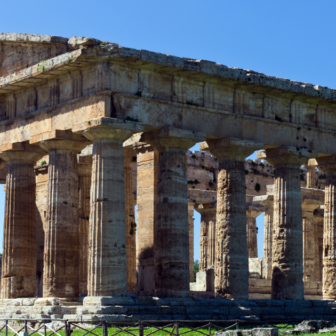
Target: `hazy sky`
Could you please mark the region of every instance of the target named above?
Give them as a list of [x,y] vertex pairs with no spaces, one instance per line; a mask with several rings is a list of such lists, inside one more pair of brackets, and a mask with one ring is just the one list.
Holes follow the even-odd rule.
[[[149,50],[173,55],[214,61],[228,66],[249,69],[279,77],[331,87],[335,88],[335,22],[336,0],[308,0],[229,0],[187,1],[183,0],[157,1],[112,1],[69,1],[59,0],[55,2],[15,0],[1,2],[0,32],[10,32],[57,35],[66,37],[77,36],[88,36],[130,47]],[[0,190],[0,223],[3,223],[4,192]],[[198,258],[199,234],[195,234],[195,257]],[[262,231],[263,224],[258,221],[259,230],[258,243],[262,242]],[[199,216],[196,216],[195,230],[199,233]],[[261,244],[257,244],[261,255]],[[2,224],[0,235],[2,237]]]

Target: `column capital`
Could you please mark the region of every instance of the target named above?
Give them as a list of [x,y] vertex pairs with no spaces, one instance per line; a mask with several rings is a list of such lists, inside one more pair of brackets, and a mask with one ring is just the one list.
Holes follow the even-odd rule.
[[[239,161],[245,161],[245,159],[255,151],[264,147],[263,143],[254,141],[236,138],[222,138],[224,139],[213,140],[207,141],[207,144],[211,153],[219,159],[233,158]],[[206,145],[202,143],[202,149],[206,151]]]
[[195,207],[195,210],[201,214],[210,213],[216,213],[217,209],[217,202],[212,202],[214,203],[207,203],[199,204],[199,205]]
[[204,141],[207,135],[204,133],[181,129],[169,127],[165,127],[157,131],[143,133],[141,139],[142,142],[145,142],[150,144],[158,150],[163,149],[181,149],[185,151],[197,143],[197,142]]
[[25,163],[30,162],[34,164],[38,160],[43,157],[47,153],[37,145],[31,145],[27,143],[9,143],[0,146],[0,158],[5,161],[1,161],[0,165],[0,169],[2,169],[7,161],[7,163],[15,162],[18,163],[20,162]]
[[308,159],[318,156],[317,152],[303,148],[301,148],[290,146],[282,146],[284,147],[272,148],[257,152],[257,159],[265,159],[275,168],[283,166],[300,166],[307,162]]
[[317,189],[305,188],[301,188],[301,192],[302,210],[304,212],[312,212],[324,204],[324,191]]
[[323,171],[324,173],[335,172],[336,172],[336,155],[330,155],[326,156],[318,157],[314,159],[310,159],[308,162],[308,166],[311,167],[317,167]]
[[94,119],[79,123],[74,125],[72,129],[73,133],[82,133],[89,140],[93,142],[113,142],[122,143],[133,135],[134,133],[143,132],[143,126],[137,122],[122,120],[114,118],[99,117]]

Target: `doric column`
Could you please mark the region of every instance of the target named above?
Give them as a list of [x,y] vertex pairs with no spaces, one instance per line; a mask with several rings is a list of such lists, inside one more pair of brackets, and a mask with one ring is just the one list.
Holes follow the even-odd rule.
[[256,196],[253,198],[254,202],[258,202],[259,203],[265,207],[264,216],[264,232],[263,253],[263,258],[272,258],[272,241],[273,221],[273,217],[274,199],[273,195],[266,195],[264,196]]
[[48,184],[48,163],[49,159],[48,154],[36,162],[35,170],[36,180],[36,198],[35,202],[36,206],[35,211],[36,233],[36,292],[35,296],[42,297],[43,295],[43,273],[44,251],[44,245],[45,235],[44,235],[46,215],[47,211],[47,198],[48,192],[47,188]]
[[157,296],[162,297],[184,297],[189,296],[189,241],[188,218],[188,200],[187,173],[186,150],[191,147],[197,142],[205,139],[205,135],[196,132],[166,127],[157,132],[149,133],[144,133],[142,140],[151,144],[158,152],[158,190],[155,227],[154,228],[155,270],[155,291]]
[[11,298],[34,297],[36,292],[36,235],[35,212],[35,177],[34,168],[35,162],[46,153],[38,146],[32,146],[21,143],[2,145],[0,148],[0,157],[7,162],[6,193],[4,227],[3,255],[2,260],[2,284],[1,298]]
[[323,265],[322,288],[323,299],[336,300],[336,156],[326,156],[309,161],[309,165],[316,166],[326,174],[324,210],[324,220],[323,243]]
[[322,269],[323,261],[322,263],[323,249],[323,229],[324,211],[324,207],[323,205],[313,212],[314,237],[313,235],[314,241],[314,255],[315,281],[321,281],[322,283]]
[[302,203],[303,237],[303,281],[316,281],[315,276],[315,255],[318,243],[314,238],[315,234],[314,229],[313,216],[314,210],[324,203],[324,193],[322,190],[307,188],[301,188]]
[[88,252],[89,219],[90,213],[90,192],[91,182],[92,160],[92,155],[82,155],[78,157],[78,168],[79,202],[79,270],[79,293],[87,293],[88,262],[89,253]]
[[188,218],[189,238],[189,268],[190,278],[190,282],[194,282],[195,281],[194,276],[194,228],[194,216],[193,218],[194,212],[194,202],[189,202],[188,205]]
[[265,159],[275,168],[274,209],[272,254],[272,299],[283,300],[303,299],[303,260],[302,237],[302,216],[301,199],[300,176],[300,167],[309,157],[313,156],[313,152],[303,148],[299,149],[292,147],[281,147],[259,152],[257,157]]
[[78,298],[79,292],[79,240],[78,213],[79,207],[78,186],[77,163],[77,155],[88,143],[80,137],[72,136],[70,132],[69,139],[55,138],[41,141],[39,145],[49,153],[47,208],[45,230],[44,259],[43,282],[43,297]]
[[216,251],[215,274],[215,295],[227,298],[248,299],[248,256],[246,234],[246,200],[245,167],[244,169],[245,158],[251,154],[257,149],[263,148],[263,144],[250,141],[231,138],[219,140],[208,141],[210,151],[214,156],[218,158],[219,164],[217,199],[216,232]]
[[90,207],[89,250],[88,283],[88,296],[118,296],[126,294],[127,288],[126,230],[125,215],[125,196],[124,173],[123,142],[135,133],[143,130],[137,123],[120,121],[112,118],[98,118],[73,126],[73,132],[83,131],[84,136],[93,142],[92,170]]
[[257,233],[256,218],[263,212],[264,208],[257,203],[253,203],[253,196],[247,196],[246,199],[246,223],[247,239],[248,257],[251,258],[257,258],[258,256],[257,239]]
[[215,265],[215,257],[216,237],[215,233],[216,225],[216,203],[203,203],[205,204],[198,205],[195,210],[201,214],[200,250],[199,271],[205,271]]
[[144,292],[149,295],[154,295],[154,225],[156,212],[157,192],[158,166],[158,158],[157,151],[151,146],[147,144],[138,144],[135,148],[137,152],[137,202],[138,206],[137,211],[137,225],[136,248],[136,273],[137,279],[136,290],[139,292]]
[[136,152],[131,148],[124,148],[124,172],[125,194],[125,210],[126,232],[126,247],[127,269],[127,292],[132,292],[136,290],[136,226],[135,222],[134,199],[134,184],[133,169],[136,164]]
[[307,164],[305,164],[305,166],[307,170],[307,176],[306,187],[309,188],[316,188],[316,174],[315,167],[311,166],[310,166]]

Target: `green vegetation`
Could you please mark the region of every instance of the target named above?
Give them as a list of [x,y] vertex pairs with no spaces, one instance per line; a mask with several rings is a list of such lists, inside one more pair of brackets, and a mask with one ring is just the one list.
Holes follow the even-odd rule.
[[193,268],[194,275],[194,279],[196,282],[196,273],[199,272],[199,260],[194,260],[194,270]]

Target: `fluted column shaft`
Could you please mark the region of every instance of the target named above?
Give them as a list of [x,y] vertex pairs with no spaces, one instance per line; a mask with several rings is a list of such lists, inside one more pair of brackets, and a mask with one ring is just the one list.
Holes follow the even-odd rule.
[[150,143],[158,152],[158,191],[156,213],[156,220],[154,229],[155,269],[154,277],[155,279],[155,291],[157,296],[162,297],[184,297],[189,296],[189,284],[190,280],[189,265],[189,241],[188,218],[188,202],[187,171],[186,150],[194,145],[198,139],[204,139],[204,134],[201,138],[194,132],[170,128],[165,128],[153,134],[144,135],[144,141]]
[[216,234],[216,204],[208,203],[199,205],[194,209],[201,214],[201,221],[200,244],[200,250],[199,271],[205,271],[211,267],[214,267],[215,263]]
[[264,219],[264,234],[263,253],[263,257],[266,258],[272,258],[272,246],[273,236],[272,238],[273,232],[273,202],[272,205],[266,208],[266,210],[264,214],[265,218]]
[[258,256],[257,241],[257,234],[256,217],[261,213],[256,211],[251,210],[247,210],[246,212],[246,216],[247,220],[246,221],[247,239],[248,257],[251,258],[257,258]]
[[133,156],[133,149],[124,149],[124,172],[125,194],[125,210],[126,232],[126,248],[127,270],[127,291],[131,292],[136,290],[136,226],[135,222],[134,201],[134,190],[133,169],[136,164],[136,152]]
[[90,209],[90,196],[91,180],[92,160],[92,156],[83,156],[79,157],[78,166],[79,195],[79,262],[79,293],[87,293],[88,264],[88,259],[89,255],[88,250],[89,223]]
[[336,156],[327,156],[308,161],[310,165],[316,166],[326,174],[324,210],[323,246],[323,251],[322,290],[323,299],[334,300],[336,299]]
[[272,299],[283,300],[303,299],[303,249],[301,193],[300,178],[300,168],[310,155],[308,151],[303,149],[299,150],[291,147],[284,147],[266,150],[264,157],[268,162],[274,166],[275,170],[274,205],[273,238],[272,249],[273,249],[272,262]]
[[200,238],[200,243],[199,262],[199,271],[203,271],[207,270],[207,265],[208,245],[208,227],[209,225],[207,221],[203,218],[201,218]]
[[215,292],[217,296],[228,298],[248,299],[248,255],[246,233],[246,197],[245,174],[244,162],[246,157],[253,153],[255,149],[262,148],[263,144],[231,138],[208,142],[211,153],[218,158],[219,164],[217,199],[216,232],[217,236],[215,271]]
[[89,254],[88,279],[88,296],[117,296],[126,294],[127,290],[126,224],[125,221],[125,194],[124,173],[123,142],[133,134],[132,126],[127,123],[114,122],[113,120],[103,119],[91,124],[98,126],[89,126],[83,133],[89,140],[93,142],[92,171],[90,205]]
[[189,238],[189,268],[190,278],[190,282],[194,282],[195,281],[194,276],[194,217],[193,219],[194,211],[194,203],[192,202],[193,203],[188,203],[188,218]]
[[43,155],[36,153],[23,151],[8,151],[0,153],[1,158],[7,161],[6,194],[5,208],[4,229],[2,266],[2,289],[1,294],[3,299],[8,298],[33,297],[36,291],[36,235],[35,212],[35,182],[34,165],[37,159]]
[[77,298],[79,294],[79,243],[78,210],[79,206],[77,164],[77,153],[85,146],[80,141],[60,140],[54,140],[41,141],[40,146],[49,152],[47,209],[45,229],[44,263],[43,280],[43,297],[60,297]]
[[158,168],[158,157],[157,152],[151,145],[143,144],[136,147],[137,153],[137,201],[138,205],[137,212],[137,225],[136,248],[136,273],[137,279],[136,290],[139,292],[146,292],[146,294],[150,295],[154,294],[154,225],[156,213]]
[[327,175],[325,193],[324,218],[323,250],[323,299],[336,299],[336,168],[335,171],[327,171]]

